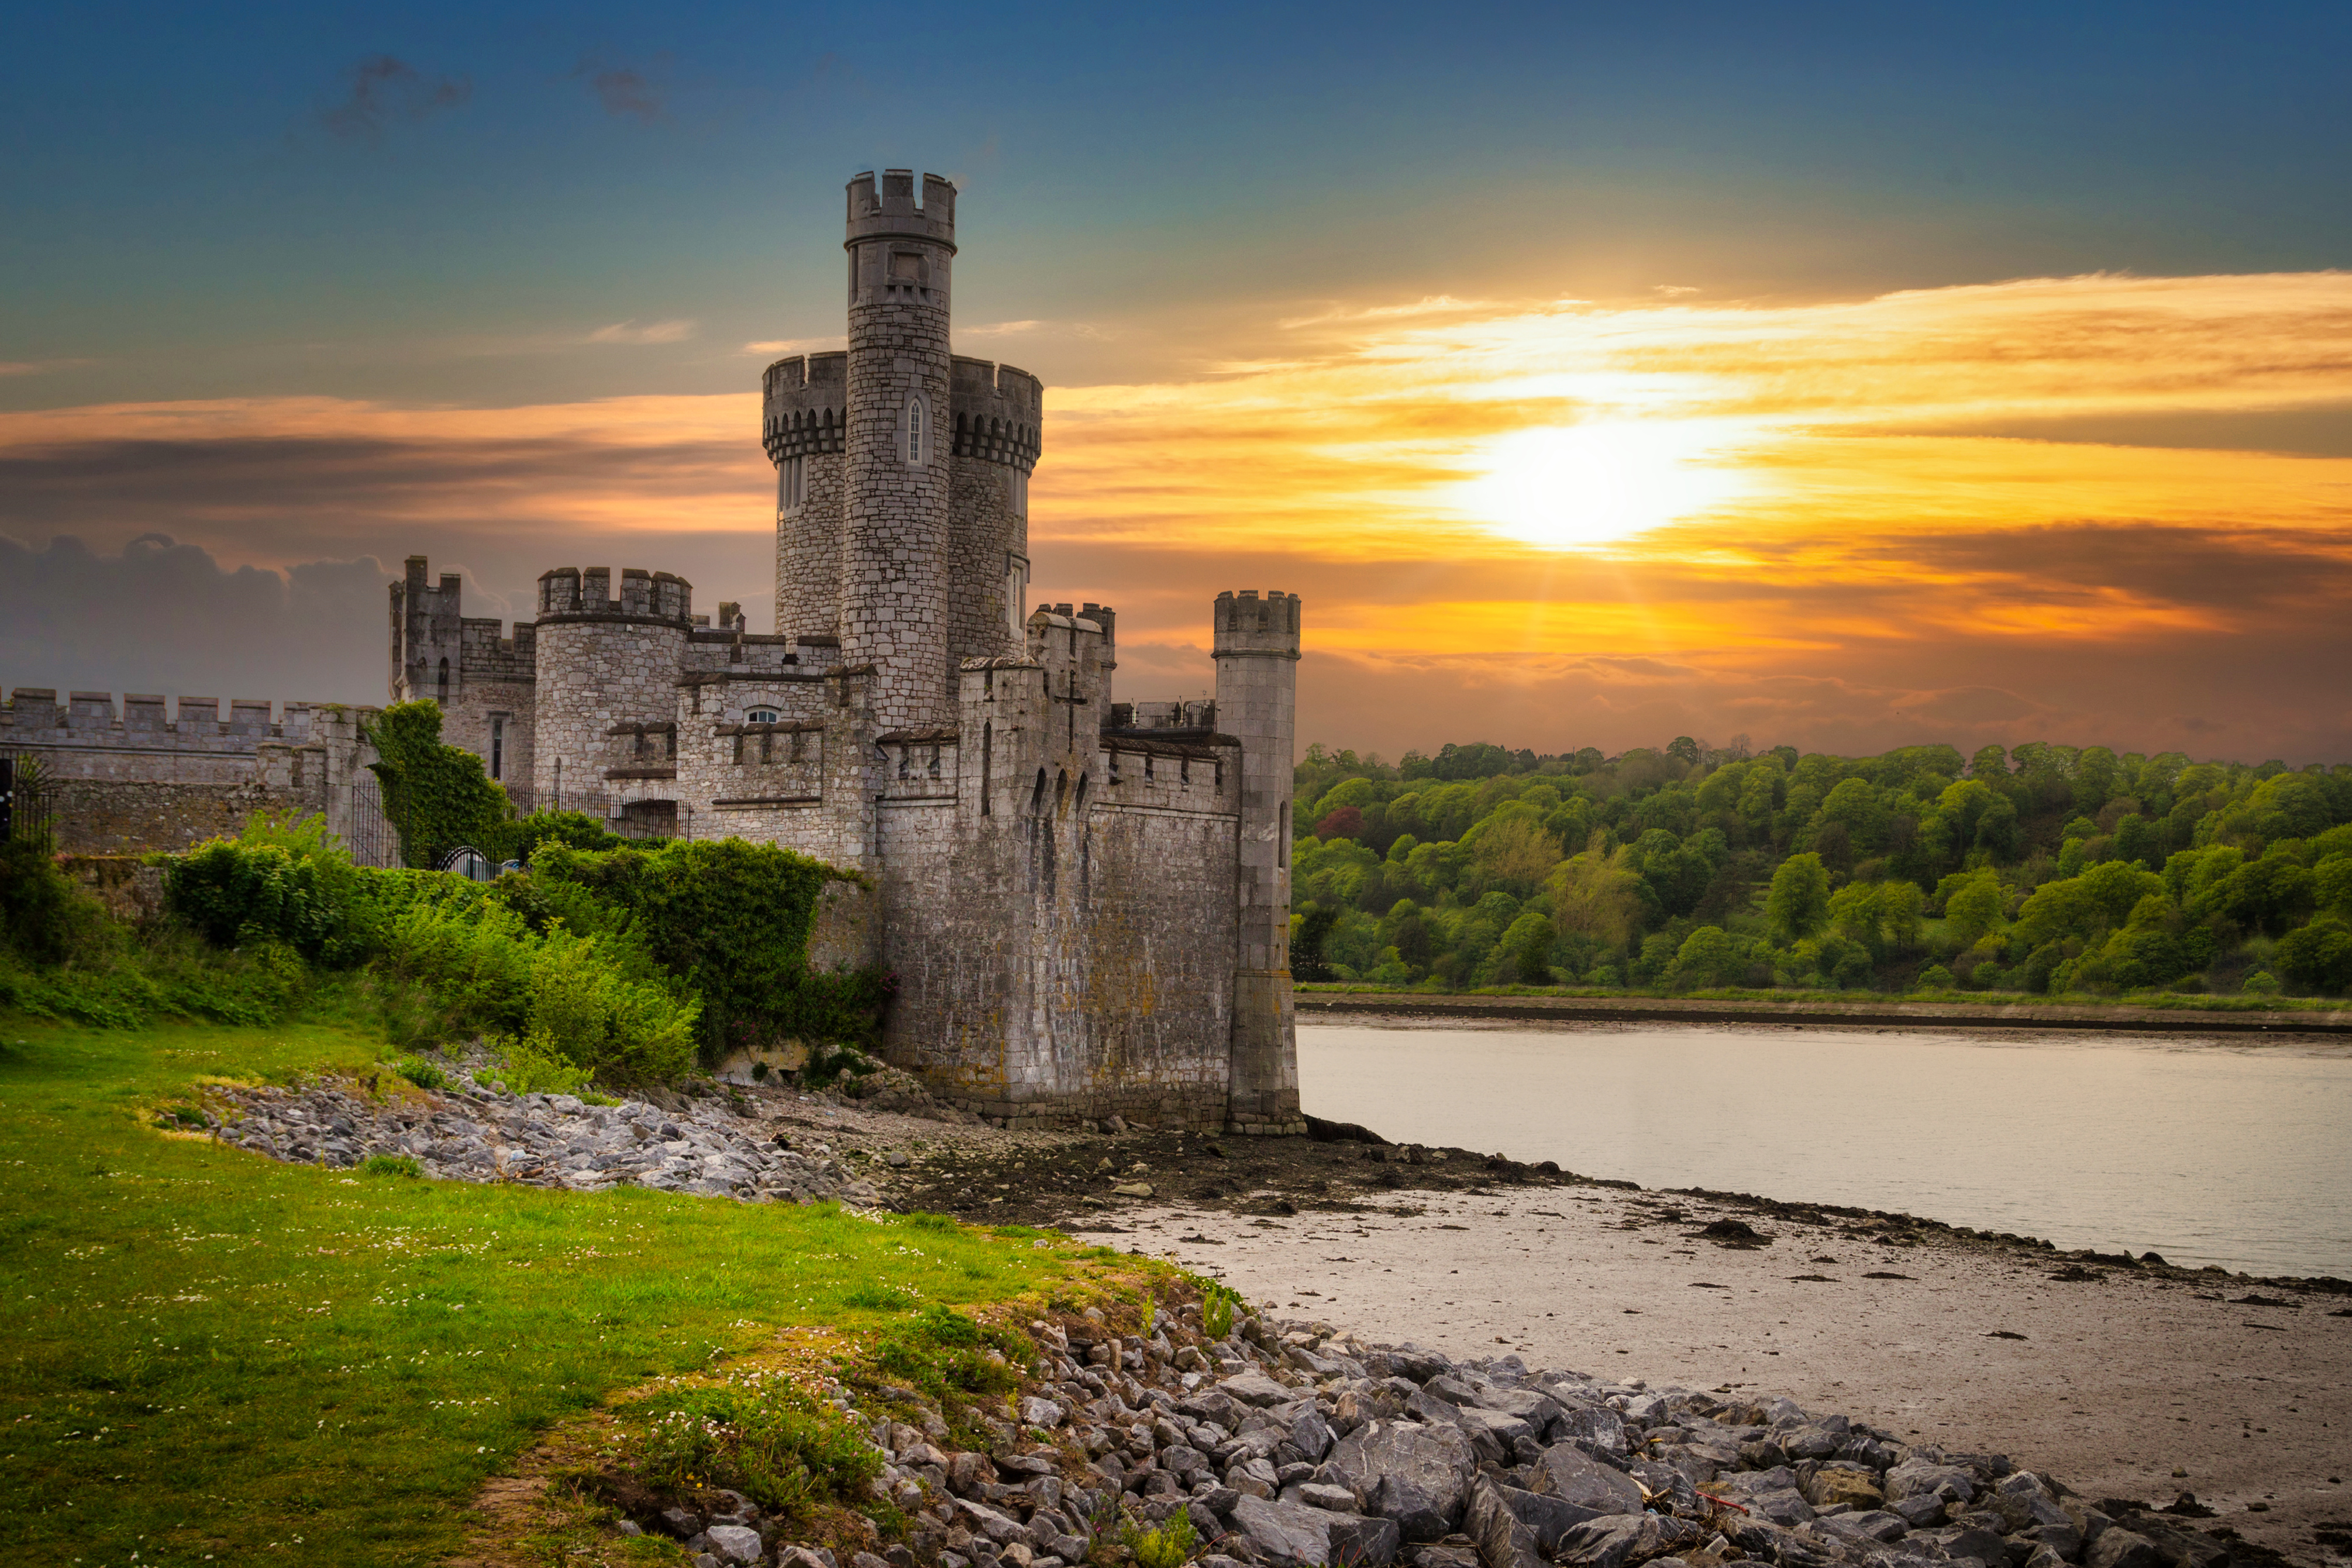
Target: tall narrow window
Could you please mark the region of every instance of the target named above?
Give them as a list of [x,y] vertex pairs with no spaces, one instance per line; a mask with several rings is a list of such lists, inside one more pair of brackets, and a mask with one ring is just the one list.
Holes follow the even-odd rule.
[[805,507],[807,497],[807,458],[803,456],[787,458],[779,465],[778,513],[780,519],[796,512]]
[[920,395],[908,399],[905,418],[905,460],[908,466],[922,466],[927,449],[926,406]]
[[1016,468],[1012,473],[1010,486],[1011,510],[1013,517],[1026,519],[1029,508],[1029,474]]
[[490,733],[489,777],[494,780],[502,779],[504,726],[505,718],[494,716],[491,720]]
[[992,721],[983,722],[980,800],[980,809],[982,816],[993,815],[991,794],[992,765]]
[[445,707],[449,698],[450,668],[448,660],[446,657],[440,659],[438,667],[437,691],[436,700]]

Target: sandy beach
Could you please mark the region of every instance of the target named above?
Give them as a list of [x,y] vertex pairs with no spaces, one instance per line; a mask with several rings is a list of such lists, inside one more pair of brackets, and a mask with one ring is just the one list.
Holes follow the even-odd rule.
[[[1376,1211],[1251,1217],[1223,1209],[1142,1206],[1108,1220],[1105,1238],[1223,1279],[1286,1317],[1323,1320],[1376,1340],[1413,1340],[1456,1355],[1520,1352],[1529,1363],[1699,1388],[1786,1393],[1811,1410],[1842,1412],[1951,1449],[2000,1452],[2086,1495],[2168,1502],[2185,1489],[2243,1533],[2303,1563],[2330,1560],[2314,1528],[2352,1519],[2352,1298],[2278,1290],[2217,1275],[2151,1278],[2124,1268],[2074,1268],[2018,1248],[1937,1239],[1891,1247],[1843,1224],[1813,1225],[1662,1194],[1569,1186],[1551,1190],[1395,1192]],[[1769,1246],[1727,1247],[1696,1235],[1708,1220],[1737,1216],[1770,1239]]]

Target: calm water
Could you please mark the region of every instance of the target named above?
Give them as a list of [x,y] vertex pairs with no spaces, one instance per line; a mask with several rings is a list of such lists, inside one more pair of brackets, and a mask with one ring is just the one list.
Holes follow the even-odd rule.
[[2352,1046],[2254,1044],[2179,1038],[1985,1038],[1958,1034],[1654,1026],[1524,1028],[1310,1024],[1302,1018],[1297,1038],[1304,1101],[1315,1115],[1363,1123],[1397,1141],[1462,1146],[1654,1186],[1692,1186],[1881,1209],[2049,1239],[2062,1248],[2155,1250],[2178,1265],[2214,1264],[2263,1275],[2352,1275]]

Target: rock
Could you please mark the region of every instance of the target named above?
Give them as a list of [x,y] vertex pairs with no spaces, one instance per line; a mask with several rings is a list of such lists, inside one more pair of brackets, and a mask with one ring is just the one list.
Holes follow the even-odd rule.
[[1130,1198],[1146,1199],[1154,1196],[1154,1190],[1150,1184],[1139,1181],[1116,1184],[1109,1189],[1113,1194]]
[[755,1530],[738,1525],[714,1525],[704,1534],[706,1551],[723,1563],[751,1563],[761,1562],[764,1554],[760,1536]]
[[1548,1447],[1533,1468],[1529,1489],[1603,1514],[1638,1513],[1643,1506],[1641,1489],[1632,1479],[1591,1458],[1570,1441]]
[[1065,1418],[1065,1412],[1061,1405],[1053,1401],[1031,1395],[1023,1399],[1020,1404],[1021,1420],[1024,1425],[1049,1429],[1061,1426]]
[[1475,1543],[1483,1568],[1542,1568],[1543,1562],[1534,1534],[1506,1501],[1497,1484],[1482,1474],[1473,1483],[1464,1515],[1462,1530]]
[[2067,1559],[2047,1543],[2037,1543],[2021,1568],[2064,1568]]
[[1584,1438],[1621,1455],[1628,1450],[1624,1423],[1615,1411],[1606,1406],[1593,1406],[1568,1410],[1549,1436],[1555,1444]]
[[1556,1552],[1557,1562],[1570,1568],[1618,1568],[1697,1544],[1705,1532],[1691,1521],[1652,1514],[1637,1514],[1595,1520],[1574,1528],[1563,1538]]
[[658,1517],[658,1521],[663,1530],[674,1538],[682,1542],[691,1539],[701,1531],[702,1526],[700,1518],[693,1512],[681,1508],[673,1507],[663,1510]]
[[1760,1490],[1749,1494],[1747,1505],[1753,1515],[1784,1527],[1790,1527],[1811,1521],[1817,1515],[1795,1488],[1780,1488]]
[[1327,1465],[1333,1474],[1364,1500],[1366,1512],[1396,1521],[1406,1541],[1432,1542],[1447,1533],[1460,1515],[1476,1468],[1476,1456],[1459,1428],[1378,1421],[1359,1429],[1336,1446]]
[[[2007,1549],[2002,1538],[1992,1531],[1966,1526],[1956,1526],[1920,1533],[1906,1544],[1928,1543],[1939,1548],[1948,1560],[1971,1559],[1988,1568],[2003,1568],[2007,1561]],[[2156,1568],[2157,1561],[2152,1545],[2146,1563],[2131,1564],[2129,1568]]]
[[1393,1521],[1351,1513],[1333,1513],[1329,1524],[1330,1562],[1341,1568],[1381,1568],[1393,1561],[1402,1542],[1399,1526]]
[[1498,1488],[1504,1501],[1532,1533],[1538,1550],[1548,1556],[1554,1552],[1560,1539],[1575,1526],[1603,1516],[1592,1510],[1557,1498],[1507,1486]]
[[1225,1380],[1217,1385],[1220,1391],[1245,1405],[1265,1407],[1288,1403],[1297,1397],[1297,1392],[1262,1373],[1249,1373]]
[[1813,1522],[1819,1527],[1832,1529],[1841,1534],[1857,1535],[1884,1543],[1901,1539],[1908,1533],[1908,1526],[1897,1516],[1884,1510],[1821,1516]]
[[1975,1480],[1969,1471],[1955,1466],[1919,1460],[1907,1460],[1889,1470],[1885,1479],[1885,1497],[1892,1504],[1924,1496],[1936,1496],[1948,1505],[1973,1500],[1977,1489]]
[[1249,1553],[1262,1563],[1293,1568],[1321,1568],[1330,1561],[1329,1512],[1300,1503],[1268,1500],[1244,1495],[1237,1500],[1227,1523],[1247,1546]]
[[851,1568],[894,1568],[885,1558],[870,1552],[859,1552],[853,1554],[851,1558]]
[[1355,1512],[1360,1504],[1351,1489],[1340,1486],[1307,1481],[1297,1487],[1297,1500],[1307,1506],[1333,1512]]
[[1801,1488],[1804,1499],[1815,1508],[1823,1509],[1843,1505],[1864,1512],[1877,1509],[1885,1500],[1884,1493],[1868,1472],[1825,1466]]
[[1946,1511],[1942,1498],[1932,1495],[1893,1500],[1886,1505],[1889,1510],[1895,1512],[1915,1529],[1929,1528],[1942,1521]]
[[2162,1560],[2154,1542],[2145,1536],[2119,1526],[2103,1531],[2084,1555],[2085,1568],[2159,1568]]

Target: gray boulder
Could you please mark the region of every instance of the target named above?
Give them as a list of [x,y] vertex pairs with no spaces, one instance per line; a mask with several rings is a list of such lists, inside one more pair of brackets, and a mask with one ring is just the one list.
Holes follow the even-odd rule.
[[1352,1513],[1332,1513],[1329,1521],[1330,1561],[1346,1568],[1383,1568],[1394,1560],[1402,1543],[1402,1532],[1394,1521]]
[[1541,1568],[1544,1561],[1534,1534],[1509,1506],[1497,1484],[1483,1474],[1475,1480],[1465,1510],[1462,1530],[1475,1545],[1484,1568]]
[[1568,1410],[1549,1436],[1555,1444],[1583,1438],[1619,1454],[1626,1453],[1628,1447],[1624,1423],[1615,1411],[1603,1405]]
[[1246,1544],[1249,1555],[1265,1563],[1297,1568],[1321,1568],[1330,1561],[1328,1512],[1300,1503],[1269,1500],[1244,1495],[1238,1499],[1227,1521],[1232,1531]]
[[1559,1542],[1575,1526],[1603,1516],[1592,1510],[1555,1498],[1504,1485],[1498,1489],[1506,1504],[1532,1533],[1538,1550],[1548,1557],[1556,1551]]
[[763,1550],[760,1536],[755,1530],[738,1525],[712,1525],[705,1534],[706,1550],[723,1563],[754,1563],[762,1561]]
[[1331,1475],[1364,1500],[1366,1512],[1395,1521],[1406,1541],[1433,1542],[1447,1533],[1460,1516],[1478,1465],[1470,1441],[1455,1427],[1375,1420],[1351,1434],[1335,1447],[1327,1464]]
[[2116,1526],[2102,1532],[2084,1555],[2085,1568],[2158,1568],[2162,1560],[2154,1542],[2144,1536]]
[[1603,1514],[1639,1513],[1644,1504],[1639,1486],[1629,1477],[1590,1458],[1570,1441],[1548,1447],[1534,1467],[1529,1489]]
[[1590,1521],[1570,1531],[1557,1549],[1556,1561],[1569,1568],[1623,1568],[1628,1563],[1640,1563],[1697,1544],[1705,1531],[1692,1521],[1654,1514],[1636,1514]]
[[1264,1373],[1247,1373],[1226,1380],[1218,1385],[1219,1391],[1245,1405],[1263,1407],[1288,1403],[1297,1397],[1297,1391],[1285,1386]]

